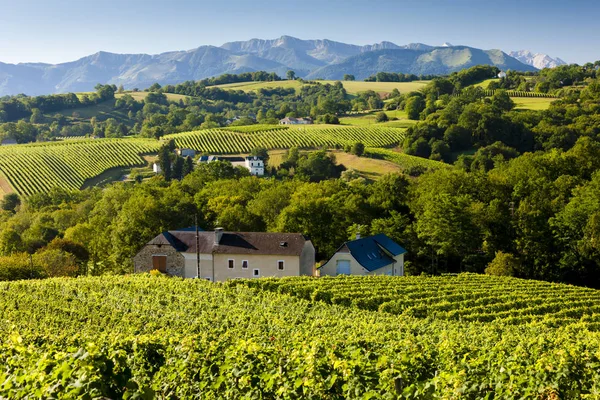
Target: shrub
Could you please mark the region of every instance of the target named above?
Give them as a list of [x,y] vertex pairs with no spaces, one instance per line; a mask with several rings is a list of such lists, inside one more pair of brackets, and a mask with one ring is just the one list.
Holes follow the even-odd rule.
[[489,263],[484,272],[489,275],[502,276],[515,276],[519,269],[520,263],[518,259],[513,255],[509,253],[505,253],[501,251],[497,251],[494,259]]

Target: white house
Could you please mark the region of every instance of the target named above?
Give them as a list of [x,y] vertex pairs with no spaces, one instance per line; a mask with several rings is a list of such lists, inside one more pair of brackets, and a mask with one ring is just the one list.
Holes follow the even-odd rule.
[[497,74],[498,78],[503,79],[501,78],[506,78],[507,75],[506,72],[502,71],[501,72]]
[[288,125],[307,124],[312,124],[313,122],[311,118],[310,117],[304,118],[285,117],[279,121],[279,124],[284,125]]
[[182,157],[188,157],[188,156],[192,158],[195,157],[195,153],[196,154],[195,150],[186,148],[181,148],[183,149],[177,149],[177,154]]
[[159,164],[155,162],[154,164],[153,162],[153,171],[155,174],[159,174],[163,171],[162,170]]
[[377,235],[363,238],[357,235],[357,239],[344,243],[328,261],[319,268],[320,276],[355,275],[379,275],[404,276],[404,255],[407,251],[384,234]]
[[215,161],[219,161],[221,159],[217,156],[212,155],[208,156],[204,155],[199,157],[197,162],[200,164],[206,163],[210,163]]
[[245,158],[245,167],[250,171],[251,175],[259,176],[263,176],[264,174],[264,161],[262,158],[255,156],[250,156]]

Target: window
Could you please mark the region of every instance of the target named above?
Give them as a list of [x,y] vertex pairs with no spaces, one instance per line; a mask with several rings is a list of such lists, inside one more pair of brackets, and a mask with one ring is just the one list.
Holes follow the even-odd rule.
[[254,277],[258,277],[260,276],[260,272],[259,269],[253,269],[253,275]]
[[167,256],[165,255],[153,255],[152,258],[152,264],[153,268],[162,272],[166,272]]
[[229,259],[228,262],[228,268],[233,269],[234,267],[234,261],[233,259]]
[[243,269],[247,269],[248,267],[248,262],[247,260],[243,260],[242,263],[242,267]]
[[283,260],[279,260],[278,263],[278,270],[284,270],[284,262]]

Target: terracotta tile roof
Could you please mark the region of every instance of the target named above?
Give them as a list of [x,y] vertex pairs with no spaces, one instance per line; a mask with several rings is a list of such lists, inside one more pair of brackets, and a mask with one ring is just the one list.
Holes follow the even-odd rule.
[[[224,232],[218,245],[215,244],[215,232],[211,231],[202,231],[198,233],[199,241],[200,253],[205,254],[215,253],[220,254],[246,254],[269,255],[300,255],[307,239],[301,233],[272,233],[250,232]],[[148,243],[148,245],[172,245],[177,251],[191,253],[196,253],[196,233],[193,231],[184,231],[181,230],[164,232],[157,236]]]

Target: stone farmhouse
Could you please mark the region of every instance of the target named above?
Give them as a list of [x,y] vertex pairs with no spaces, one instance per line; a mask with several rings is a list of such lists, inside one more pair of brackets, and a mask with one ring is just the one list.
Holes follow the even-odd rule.
[[144,246],[134,258],[135,272],[146,272],[155,269],[173,276],[189,278],[200,278],[212,281],[224,281],[228,279],[314,275],[315,251],[312,242],[298,233],[225,232],[220,228],[210,231],[197,231],[193,228],[162,232]]
[[356,240],[345,242],[326,263],[319,267],[318,271],[320,276],[355,275],[381,275],[404,276],[404,255],[407,251],[384,234],[378,234],[378,235],[362,238],[358,234]]

